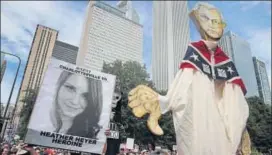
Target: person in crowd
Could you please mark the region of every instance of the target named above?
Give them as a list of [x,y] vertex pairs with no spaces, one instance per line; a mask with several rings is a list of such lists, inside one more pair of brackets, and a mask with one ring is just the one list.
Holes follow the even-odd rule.
[[43,153],[42,153],[40,148],[38,147],[34,148],[34,149],[37,155],[43,155]]
[[142,150],[141,153],[141,155],[148,155],[148,151],[146,150]]
[[10,145],[7,143],[3,143],[2,146],[3,147],[0,149],[8,148],[6,149],[10,149]]
[[173,152],[172,150],[172,155],[177,155],[177,151],[175,149]]
[[3,148],[1,151],[1,155],[8,155],[9,153],[9,148]]
[[101,81],[81,76],[65,71],[63,71],[60,76],[57,83],[56,93],[53,107],[51,111],[51,118],[53,125],[55,128],[54,132],[63,133],[71,135],[92,138],[96,138],[101,128],[98,123],[99,122],[102,109],[103,102],[102,91],[102,85]]
[[155,145],[152,141],[151,143],[148,143],[148,152],[151,153],[155,150]]
[[10,150],[10,155],[16,155],[16,154],[18,150],[16,147],[16,145],[13,145]]

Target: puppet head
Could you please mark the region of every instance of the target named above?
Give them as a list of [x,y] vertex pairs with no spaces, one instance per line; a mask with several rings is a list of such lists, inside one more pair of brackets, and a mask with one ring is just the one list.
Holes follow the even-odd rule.
[[190,17],[193,21],[197,28],[202,38],[203,39],[209,41],[217,41],[222,37],[224,29],[226,26],[226,25],[223,20],[223,18],[219,10],[212,5],[211,5],[207,3],[200,2],[198,3],[197,3],[193,10],[190,13]]

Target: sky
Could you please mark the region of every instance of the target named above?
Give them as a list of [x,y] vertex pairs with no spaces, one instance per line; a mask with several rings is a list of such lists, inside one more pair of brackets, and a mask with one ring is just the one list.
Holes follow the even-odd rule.
[[[23,76],[31,45],[37,24],[39,24],[58,30],[59,32],[58,40],[60,40],[73,45],[78,46],[81,32],[84,15],[87,5],[87,1],[1,1],[1,51],[12,53],[20,57],[22,59],[19,72],[15,85],[11,100],[11,104],[15,103]],[[206,1],[217,7],[222,13],[227,25],[225,32],[230,30],[250,43],[252,56],[255,56],[266,63],[267,70],[271,84],[271,1]],[[143,48],[144,56],[144,63],[146,64],[148,72],[150,73],[151,63],[152,39],[152,1],[133,1],[133,6],[139,14],[140,18],[140,22],[144,28]],[[11,56],[6,56],[5,58],[8,62],[5,74],[1,84],[1,102],[5,104],[7,102],[15,76],[18,65],[18,59]],[[191,41],[196,41],[201,39],[192,22],[190,20],[190,29]],[[190,11],[193,8],[197,1],[188,1],[188,7]],[[115,6],[117,2],[115,1],[106,1],[111,5]]]

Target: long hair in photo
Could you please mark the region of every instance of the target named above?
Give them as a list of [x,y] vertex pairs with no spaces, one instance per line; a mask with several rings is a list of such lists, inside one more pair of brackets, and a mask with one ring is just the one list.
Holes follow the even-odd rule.
[[[71,127],[69,128],[65,134],[83,137],[91,138],[95,139],[97,135],[101,128],[98,123],[99,122],[103,104],[102,87],[102,82],[99,80],[94,79],[85,77],[88,84],[88,91],[84,96],[84,97],[87,102],[86,108],[80,113],[74,117]],[[59,131],[62,127],[63,123],[61,118],[62,116],[59,111],[61,102],[60,104],[58,100],[58,99],[60,91],[61,88],[68,79],[68,78],[72,76],[73,75],[80,76],[82,75],[77,75],[66,71],[62,71],[61,75],[59,77],[58,82],[57,80],[56,92],[54,100],[51,118],[55,127],[55,132],[59,132]]]

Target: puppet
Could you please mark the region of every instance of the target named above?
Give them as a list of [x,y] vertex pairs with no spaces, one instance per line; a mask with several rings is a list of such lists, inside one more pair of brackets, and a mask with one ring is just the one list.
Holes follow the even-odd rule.
[[222,37],[224,29],[226,25],[223,21],[222,16],[218,9],[211,5],[206,3],[197,3],[195,8],[190,13],[190,17],[194,22],[202,38],[200,41],[190,43],[174,80],[170,86],[166,96],[162,96],[150,88],[144,85],[140,85],[130,91],[128,98],[129,100],[129,106],[132,110],[134,115],[139,118],[149,113],[147,125],[151,132],[157,135],[163,135],[163,131],[158,123],[159,118],[166,112],[171,111],[173,116],[173,120],[175,129],[178,154],[185,155],[232,155],[236,153],[240,145],[241,138],[249,115],[249,108],[244,96],[247,91],[233,63],[225,53],[218,46],[218,40]]

